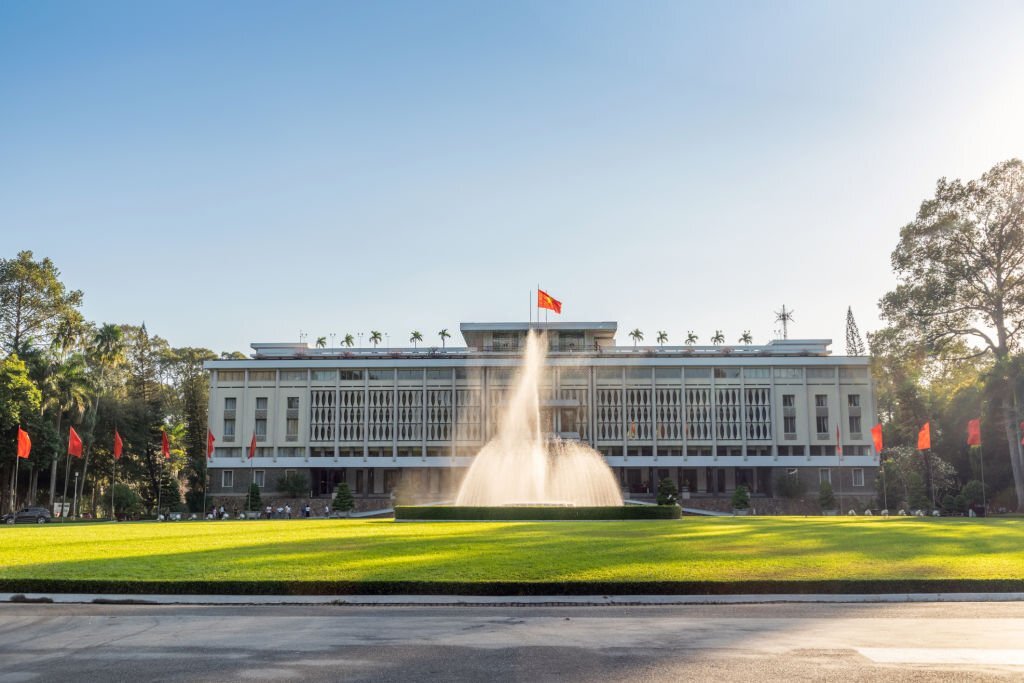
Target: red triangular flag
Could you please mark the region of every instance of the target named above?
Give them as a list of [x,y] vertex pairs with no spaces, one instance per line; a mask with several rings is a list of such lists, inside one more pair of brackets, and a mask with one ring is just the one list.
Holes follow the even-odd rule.
[[252,459],[255,455],[256,451],[256,436],[257,435],[253,434],[251,440],[249,448],[248,458]]
[[926,450],[931,448],[930,433],[930,423],[926,422],[921,428],[918,435],[918,441],[917,446],[918,450]]
[[168,437],[166,431],[162,430],[162,452],[165,459],[170,459],[170,450]]
[[981,446],[980,418],[968,420],[967,427],[967,445],[972,446]]
[[29,458],[31,449],[31,440],[27,432],[23,431],[19,425],[17,435],[17,457],[20,458],[25,459]]
[[215,438],[211,431],[208,430],[207,447],[207,459],[212,458],[214,450]]
[[115,427],[113,446],[113,456],[115,460],[120,459],[123,449],[123,443],[121,438],[116,428]]
[[82,440],[73,427],[69,427],[68,454],[81,458],[82,456]]
[[883,450],[883,440],[882,425],[879,423],[874,426],[871,430],[872,437],[875,449],[878,454]]

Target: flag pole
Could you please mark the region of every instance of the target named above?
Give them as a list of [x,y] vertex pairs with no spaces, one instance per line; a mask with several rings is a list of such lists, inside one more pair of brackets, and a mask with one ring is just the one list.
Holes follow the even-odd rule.
[[114,489],[116,485],[116,472],[117,458],[114,458],[113,462],[113,466],[111,484],[111,520],[116,522],[116,517],[114,497]]
[[932,504],[933,512],[936,508],[935,492],[934,477],[931,464],[931,449],[929,448],[926,453],[926,458],[928,469],[928,474],[930,483]]
[[206,517],[206,512],[205,508],[207,500],[208,485],[209,481],[208,473],[208,467],[209,455],[204,461],[204,484],[203,497],[202,518],[205,519]]
[[17,510],[16,499],[18,475],[21,456],[17,456],[15,460],[16,462],[14,473],[14,477],[11,490],[11,512],[16,514]]
[[66,493],[68,482],[68,478],[70,467],[70,450],[66,456],[65,479],[61,502],[61,513],[60,518],[62,524],[65,520]]
[[162,454],[159,462],[157,482],[158,484],[158,503],[156,513],[156,520],[159,521],[161,512],[160,512],[162,504],[162,471],[163,467]]
[[983,501],[983,508],[987,517],[987,504],[985,488],[984,467],[983,448],[983,444],[979,442],[979,454],[981,477]]

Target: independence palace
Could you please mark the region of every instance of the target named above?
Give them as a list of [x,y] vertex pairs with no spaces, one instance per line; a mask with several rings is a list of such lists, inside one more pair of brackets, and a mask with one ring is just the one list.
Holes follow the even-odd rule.
[[[308,477],[311,496],[330,496],[338,482],[347,481],[361,509],[390,507],[396,495],[423,501],[450,499],[464,470],[494,431],[505,393],[511,387],[529,329],[546,332],[549,350],[542,400],[542,425],[552,436],[582,440],[603,454],[622,486],[625,498],[652,500],[660,479],[668,477],[690,498],[725,498],[741,483],[757,497],[770,497],[779,475],[799,475],[813,498],[821,481],[829,481],[837,492],[866,500],[873,497],[878,462],[869,431],[877,419],[867,357],[830,356],[830,340],[775,340],[765,345],[713,346],[617,346],[615,322],[462,323],[465,348],[315,348],[295,343],[253,343],[252,359],[208,361],[205,368],[211,373],[209,427],[217,442],[210,464],[210,494],[241,499],[254,480],[273,498],[277,479],[291,471]],[[257,444],[254,459],[247,456],[253,434]]]

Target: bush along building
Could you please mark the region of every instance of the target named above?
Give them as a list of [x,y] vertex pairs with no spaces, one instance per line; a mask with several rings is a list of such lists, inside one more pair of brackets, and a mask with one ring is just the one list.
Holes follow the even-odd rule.
[[764,345],[616,346],[614,322],[462,323],[465,348],[317,348],[295,343],[253,343],[251,359],[207,361],[205,366],[211,377],[209,428],[217,443],[210,465],[210,494],[241,507],[253,481],[260,487],[264,501],[318,499],[320,507],[331,500],[339,483],[346,483],[359,510],[389,507],[395,502],[450,501],[465,469],[495,430],[504,398],[512,385],[529,330],[544,332],[549,346],[541,402],[542,428],[553,438],[583,440],[601,453],[629,499],[655,500],[662,480],[672,481],[684,506],[731,508],[732,493],[741,485],[749,492],[752,508],[773,511],[784,500],[815,501],[821,482],[827,482],[847,506],[864,505],[874,497],[878,460],[870,437],[876,409],[866,356],[831,356],[829,339],[776,340]]

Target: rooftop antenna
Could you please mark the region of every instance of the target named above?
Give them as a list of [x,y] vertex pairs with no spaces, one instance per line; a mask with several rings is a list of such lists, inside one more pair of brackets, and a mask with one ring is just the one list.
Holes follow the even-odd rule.
[[775,312],[776,317],[774,321],[782,324],[782,336],[784,340],[788,338],[788,323],[795,322],[792,310],[788,310],[784,304],[781,310]]

